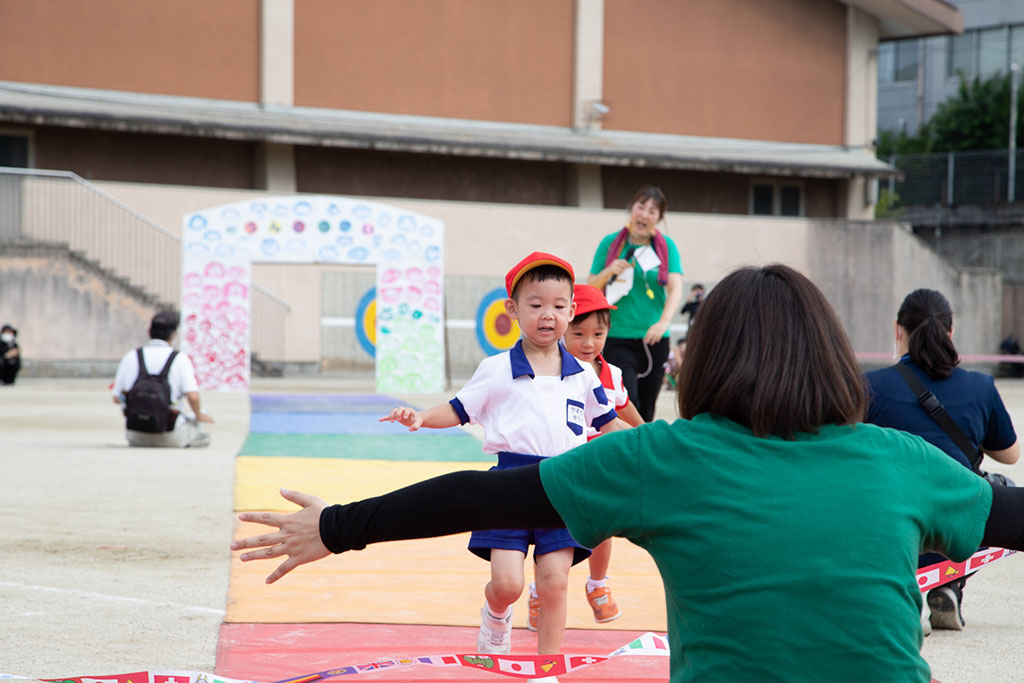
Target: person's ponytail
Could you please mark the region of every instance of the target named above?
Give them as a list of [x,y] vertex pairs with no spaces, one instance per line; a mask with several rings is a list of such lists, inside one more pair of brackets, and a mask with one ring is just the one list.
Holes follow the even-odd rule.
[[918,289],[907,296],[900,307],[897,317],[897,323],[909,333],[908,345],[910,360],[934,379],[947,379],[952,373],[953,368],[959,364],[960,358],[950,336],[952,328],[952,312],[948,300],[938,291],[926,289]]

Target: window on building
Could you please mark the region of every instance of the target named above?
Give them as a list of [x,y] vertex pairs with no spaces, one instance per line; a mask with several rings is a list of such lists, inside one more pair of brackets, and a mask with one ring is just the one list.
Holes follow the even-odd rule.
[[24,168],[28,168],[28,138],[24,136],[0,134],[0,166],[7,167]]
[[779,215],[786,216],[801,216],[801,192],[799,187],[783,185],[779,189]]
[[755,181],[751,186],[750,212],[754,215],[803,216],[803,205],[802,188],[799,184],[774,182],[774,181]]
[[978,72],[984,79],[1000,72],[1007,73],[1009,45],[1007,26],[979,31],[978,52]]
[[895,81],[904,81],[917,80],[918,74],[919,56],[918,43],[918,39],[900,40],[896,44]]
[[879,43],[878,50],[878,80],[880,84],[884,84],[893,82],[895,73],[895,44],[892,42]]
[[752,213],[755,215],[774,215],[774,185],[770,184],[754,184],[752,190]]
[[963,74],[967,78],[972,78],[975,74],[975,65],[974,60],[976,52],[975,47],[976,31],[970,31],[958,36],[950,36],[947,49],[947,76],[952,77],[957,76],[958,72]]
[[1011,27],[1010,32],[1010,63],[1016,63],[1024,71],[1024,24]]

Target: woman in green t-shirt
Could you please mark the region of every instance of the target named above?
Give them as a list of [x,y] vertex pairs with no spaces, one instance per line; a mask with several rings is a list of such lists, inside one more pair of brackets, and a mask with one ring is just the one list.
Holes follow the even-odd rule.
[[626,227],[604,237],[596,251],[588,283],[604,291],[609,301],[617,307],[611,311],[610,329],[604,352],[607,362],[621,368],[624,386],[643,419],[648,423],[653,420],[657,398],[662,386],[669,352],[669,324],[682,299],[682,271],[678,250],[673,240],[657,229],[667,208],[667,200],[659,187],[647,186],[639,190],[629,204],[630,217]]
[[661,421],[614,433],[537,464],[506,471],[451,473],[360,503],[329,506],[316,497],[286,490],[282,495],[303,508],[294,514],[244,513],[239,519],[280,529],[233,543],[232,549],[260,549],[242,554],[242,561],[289,556],[267,579],[272,583],[300,564],[379,541],[436,536],[474,529],[567,527],[577,541],[590,547],[611,536],[623,536],[647,550],[655,560],[665,587],[672,681],[929,682],[929,667],[921,655],[921,595],[916,575],[918,551],[935,550],[962,562],[980,545],[1024,550],[1024,489],[992,485],[917,436],[863,423],[868,398],[863,377],[841,324],[820,289],[792,268],[777,264],[731,272],[705,299],[679,374],[678,407],[682,418],[671,424]]

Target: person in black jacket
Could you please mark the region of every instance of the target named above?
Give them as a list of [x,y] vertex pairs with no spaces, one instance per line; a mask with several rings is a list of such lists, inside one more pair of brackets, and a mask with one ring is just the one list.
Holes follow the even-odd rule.
[[17,331],[14,327],[5,323],[0,330],[0,384],[7,385],[13,384],[21,366],[20,349],[16,341]]

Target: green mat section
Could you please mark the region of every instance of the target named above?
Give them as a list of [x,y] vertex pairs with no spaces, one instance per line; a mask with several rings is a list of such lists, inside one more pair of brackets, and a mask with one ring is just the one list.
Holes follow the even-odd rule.
[[473,437],[432,435],[421,438],[372,435],[334,434],[254,434],[250,433],[238,455],[245,456],[309,457],[316,458],[362,459],[452,462],[485,462],[496,458],[482,452],[480,441]]

